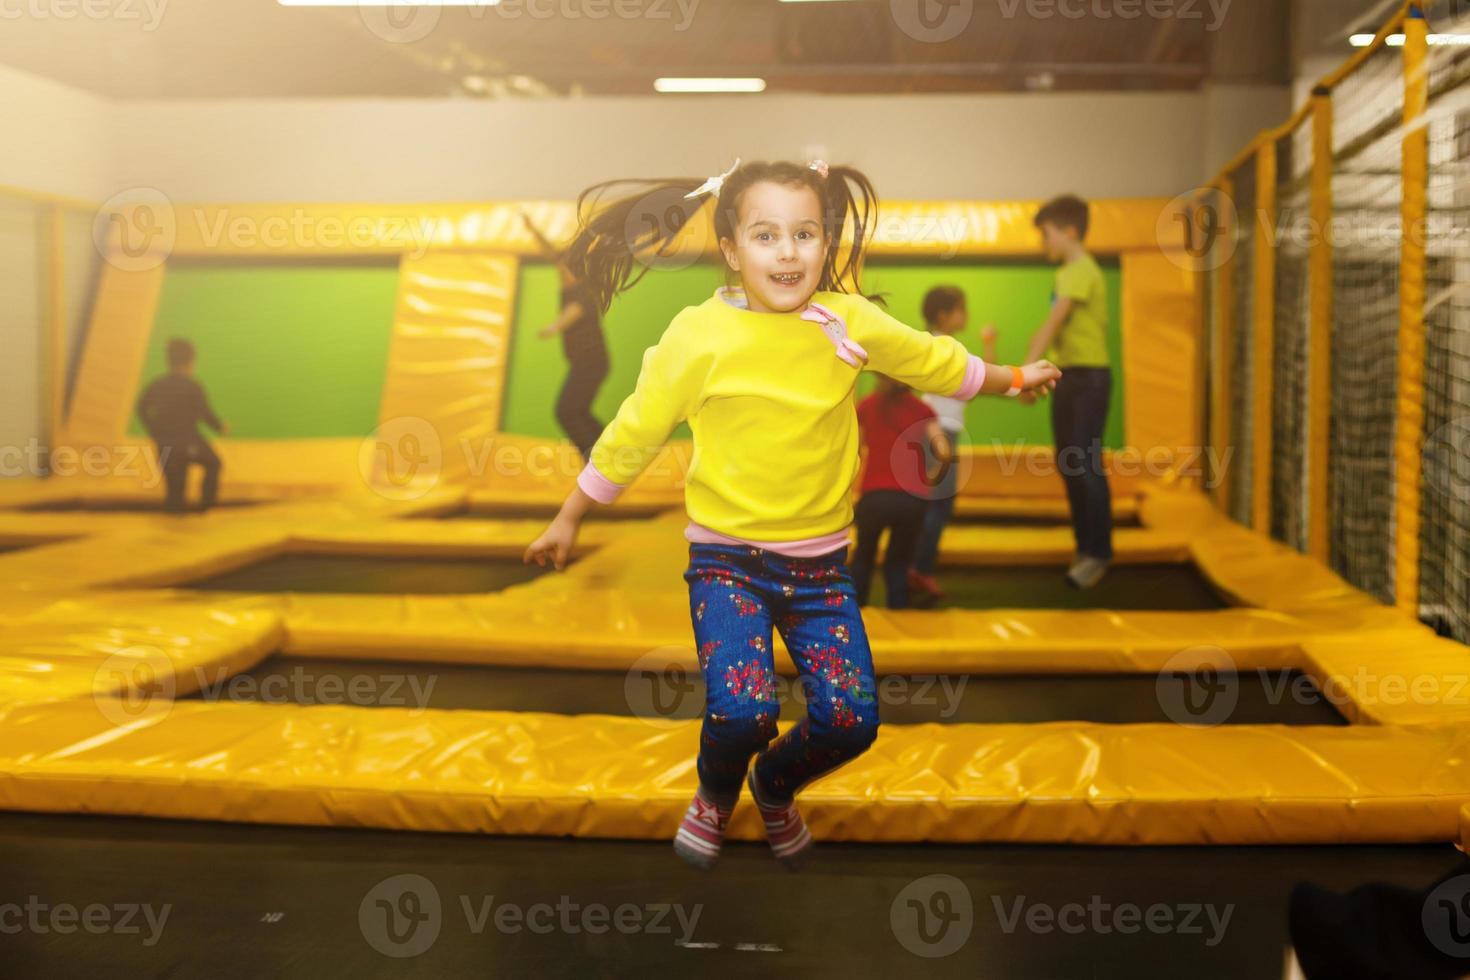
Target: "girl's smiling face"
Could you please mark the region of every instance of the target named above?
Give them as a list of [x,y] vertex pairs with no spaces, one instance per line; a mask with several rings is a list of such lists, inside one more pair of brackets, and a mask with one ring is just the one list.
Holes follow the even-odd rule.
[[808,186],[762,181],[751,185],[740,195],[733,239],[722,238],[719,244],[730,268],[740,275],[751,312],[784,313],[804,310],[820,282],[827,244],[824,233],[822,205],[818,195]]

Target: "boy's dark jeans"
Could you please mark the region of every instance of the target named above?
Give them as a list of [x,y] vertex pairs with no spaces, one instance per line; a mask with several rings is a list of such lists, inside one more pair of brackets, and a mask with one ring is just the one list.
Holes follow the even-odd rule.
[[208,442],[201,438],[195,441],[174,445],[156,445],[166,487],[165,511],[178,512],[185,510],[185,498],[188,470],[191,465],[201,465],[204,471],[200,509],[205,510],[213,506],[217,500],[221,461]]
[[1066,367],[1053,395],[1051,408],[1057,467],[1066,487],[1078,553],[1105,561],[1113,559],[1110,490],[1102,461],[1102,441],[1108,413],[1112,382],[1111,369],[1103,367]]

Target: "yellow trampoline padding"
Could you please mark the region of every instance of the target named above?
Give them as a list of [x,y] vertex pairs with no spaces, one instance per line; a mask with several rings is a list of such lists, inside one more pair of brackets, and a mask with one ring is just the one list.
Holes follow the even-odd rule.
[[463,482],[480,457],[475,448],[487,443],[499,429],[519,266],[516,256],[501,253],[435,252],[403,257],[387,375],[384,382],[378,431],[370,448],[374,465],[360,468],[372,474],[373,486],[385,486],[390,493],[403,487],[402,478],[450,484]]
[[[442,831],[670,839],[694,789],[698,723],[548,714],[187,702],[132,705],[137,721],[119,725],[111,718],[118,706],[91,700],[16,707],[0,718],[0,806],[6,809]],[[1249,844],[1449,841],[1459,836],[1459,811],[1470,799],[1470,729],[1442,729],[1128,726],[1059,723],[1040,725],[886,726],[871,751],[803,791],[803,812],[817,837],[827,840],[1127,844]],[[754,809],[738,807],[731,834],[744,840],[761,836]]]
[[110,600],[89,597],[57,601],[27,615],[4,618],[5,654],[0,659],[0,713],[20,704],[121,695],[136,698],[189,694],[203,684],[250,669],[282,643],[283,625],[279,617],[265,611],[228,612],[210,608],[186,609],[153,606],[121,598]]
[[83,449],[97,445],[110,451],[123,439],[133,405],[164,278],[164,267],[161,261],[149,268],[134,269],[122,262],[104,262],[71,397],[59,444]]
[[1123,355],[1122,376],[1127,382],[1123,408],[1126,445],[1134,447],[1171,449],[1177,461],[1199,467],[1198,459],[1189,460],[1193,447],[1202,447],[1201,366],[1194,312],[1195,276],[1188,256],[1141,252],[1122,255],[1123,294],[1122,299]]

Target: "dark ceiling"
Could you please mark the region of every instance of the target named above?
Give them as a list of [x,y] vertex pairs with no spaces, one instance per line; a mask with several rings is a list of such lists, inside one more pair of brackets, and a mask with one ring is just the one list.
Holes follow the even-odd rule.
[[782,3],[777,0],[506,0],[496,8],[290,8],[265,0],[88,0],[109,16],[88,18],[78,2],[71,17],[33,15],[0,21],[0,63],[118,98],[291,97],[589,94],[648,94],[655,77],[667,75],[753,75],[766,79],[769,92],[882,93],[1060,90],[1146,90],[1195,88],[1204,78],[1208,49],[1208,2],[1194,0],[1202,18],[1100,16],[1091,0],[1064,0],[1070,10],[1087,9],[1085,17],[1066,17],[1055,0],[849,0],[845,2]]

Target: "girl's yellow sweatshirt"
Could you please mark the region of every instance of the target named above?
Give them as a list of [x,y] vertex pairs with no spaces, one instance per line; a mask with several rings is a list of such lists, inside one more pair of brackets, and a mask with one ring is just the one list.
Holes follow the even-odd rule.
[[985,365],[952,337],[936,336],[908,327],[862,296],[818,291],[805,313],[756,313],[744,308],[739,290],[720,290],[703,304],[680,311],[656,345],[646,350],[636,387],[596,443],[578,484],[595,499],[608,504],[649,465],[676,426],[687,419],[695,447],[686,483],[686,509],[695,525],[744,541],[785,542],[819,538],[845,530],[852,521],[851,487],[859,469],[859,440],[854,388],[861,369],[874,370],[923,391],[967,400],[979,392]]

